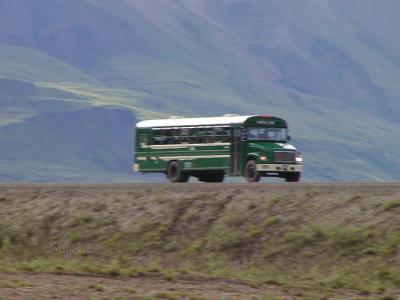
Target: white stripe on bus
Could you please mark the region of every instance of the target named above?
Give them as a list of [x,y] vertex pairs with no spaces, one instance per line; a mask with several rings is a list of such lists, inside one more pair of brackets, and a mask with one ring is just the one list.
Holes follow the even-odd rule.
[[229,155],[200,155],[196,156],[171,156],[159,157],[159,159],[164,160],[188,160],[205,158],[209,159],[210,158],[228,158],[231,156]]
[[229,143],[205,143],[203,144],[175,144],[157,145],[150,145],[142,146],[142,148],[160,149],[177,148],[197,147],[202,146],[228,146],[231,144]]

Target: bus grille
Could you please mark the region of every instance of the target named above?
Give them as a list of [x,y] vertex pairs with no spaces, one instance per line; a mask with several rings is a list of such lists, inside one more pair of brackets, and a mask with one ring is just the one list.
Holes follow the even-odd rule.
[[296,161],[296,156],[295,152],[280,152],[276,151],[275,153],[274,151],[274,160],[275,162],[290,163],[295,163]]

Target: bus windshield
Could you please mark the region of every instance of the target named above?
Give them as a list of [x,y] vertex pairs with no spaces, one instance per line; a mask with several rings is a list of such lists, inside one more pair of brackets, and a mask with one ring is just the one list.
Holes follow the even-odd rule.
[[248,140],[261,141],[269,141],[286,142],[287,140],[287,129],[285,128],[248,128],[247,132],[247,136]]

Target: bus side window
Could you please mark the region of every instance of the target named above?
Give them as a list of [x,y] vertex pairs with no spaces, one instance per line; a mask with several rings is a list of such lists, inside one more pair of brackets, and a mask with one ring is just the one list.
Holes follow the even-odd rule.
[[173,143],[176,144],[180,143],[181,137],[180,138],[181,132],[180,134],[180,129],[174,129],[172,130],[173,138]]
[[155,130],[153,130],[153,144],[158,145],[162,144],[164,143],[163,130],[157,129]]
[[157,130],[153,130],[152,134],[153,132],[153,144],[156,145],[160,143],[158,143],[157,134]]
[[173,144],[174,142],[173,130],[171,129],[167,129],[164,131],[165,137],[165,144]]
[[226,128],[223,128],[223,142],[230,142],[231,138],[230,140],[230,129],[228,127],[224,127]]
[[182,128],[181,131],[181,143],[188,143],[189,131],[189,129],[187,128]]
[[140,146],[142,147],[146,146],[148,142],[147,143],[148,139],[147,141],[147,135],[145,134],[141,134],[140,137]]
[[198,130],[197,128],[193,128],[189,130],[189,143],[194,144],[195,144],[199,143]]
[[201,143],[205,143],[206,141],[206,130],[203,128],[198,128],[197,130],[198,142]]
[[214,128],[207,128],[206,131],[206,143],[214,143],[215,141],[215,135]]
[[222,143],[224,140],[224,128],[220,127],[216,127],[215,130],[215,142],[220,143]]

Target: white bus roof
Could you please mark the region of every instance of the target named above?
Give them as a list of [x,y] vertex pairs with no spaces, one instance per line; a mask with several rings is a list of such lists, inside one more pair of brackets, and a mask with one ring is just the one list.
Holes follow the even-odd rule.
[[248,116],[230,116],[214,117],[192,118],[173,118],[169,119],[147,120],[136,123],[136,128],[143,128],[166,127],[192,126],[218,125],[241,124],[245,122],[249,118],[254,116],[252,115]]

